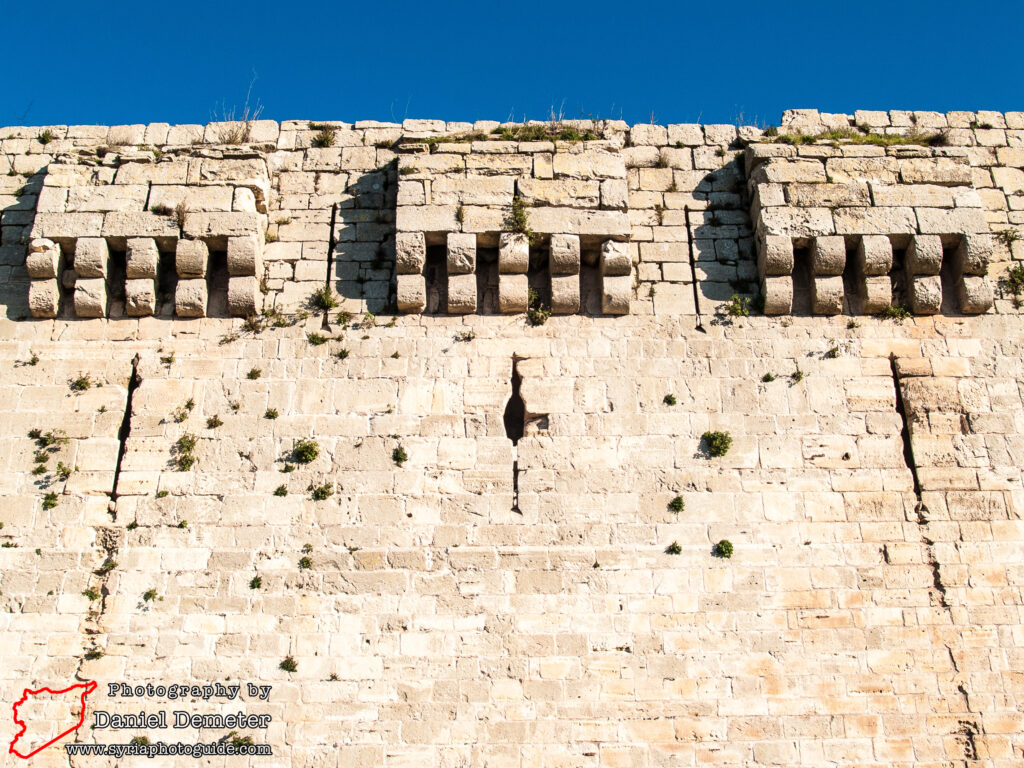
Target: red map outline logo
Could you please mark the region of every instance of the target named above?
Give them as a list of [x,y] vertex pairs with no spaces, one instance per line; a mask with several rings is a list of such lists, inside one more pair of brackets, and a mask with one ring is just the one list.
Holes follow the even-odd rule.
[[[13,719],[20,729],[16,734],[10,745],[9,753],[23,759],[29,758],[73,732],[83,725],[86,714],[86,696],[94,691],[98,684],[95,680],[80,684],[76,684],[64,689],[55,691],[45,687],[35,690],[24,688],[22,698],[13,705]],[[78,688],[83,688],[80,698],[81,712],[77,724],[26,755],[22,754],[16,750],[15,745],[20,737],[25,733],[28,727],[26,723],[18,718],[18,708],[28,700],[29,695],[38,695],[45,692],[54,695],[67,693]]]

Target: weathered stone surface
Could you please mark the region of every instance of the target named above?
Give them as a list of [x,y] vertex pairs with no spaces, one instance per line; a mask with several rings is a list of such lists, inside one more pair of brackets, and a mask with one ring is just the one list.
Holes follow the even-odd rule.
[[555,178],[565,177],[587,179],[622,179],[626,177],[625,167],[622,157],[616,153],[597,151],[586,151],[578,153],[569,153],[559,152],[554,155],[553,168]]
[[447,233],[447,267],[449,275],[461,275],[475,272],[477,253],[477,238],[475,234],[461,233]]
[[833,276],[842,274],[846,264],[846,254],[845,239],[840,236],[815,237],[811,247],[811,261],[812,273],[817,276]]
[[32,231],[33,237],[55,239],[55,238],[66,239],[85,237],[99,237],[102,233],[104,222],[104,215],[100,213],[40,213],[35,216]]
[[59,245],[49,240],[43,239],[35,239],[30,244],[28,253],[26,257],[26,268],[30,277],[34,279],[56,279],[60,273],[62,253]]
[[179,236],[179,230],[175,220],[171,217],[157,215],[146,211],[137,212],[114,212],[106,214],[103,218],[102,236],[109,238],[123,238],[146,237],[173,238]]
[[631,274],[632,268],[632,262],[629,244],[609,240],[602,243],[600,258],[600,272],[602,276],[627,276]]
[[880,276],[874,276],[862,275],[859,280],[858,290],[861,301],[861,308],[864,313],[871,314],[878,314],[884,310],[892,304],[892,293],[891,280],[888,275]]
[[421,274],[398,274],[397,279],[397,303],[399,311],[405,313],[422,313],[426,308],[426,280]]
[[826,315],[835,315],[842,312],[844,295],[845,294],[842,276],[819,276],[812,278],[811,287],[812,310],[815,314]]
[[396,220],[398,230],[404,232],[457,232],[459,228],[456,218],[457,205],[427,205],[421,206],[403,205],[397,207]]
[[109,258],[109,251],[105,238],[79,238],[75,244],[74,265],[75,270],[80,277],[89,278],[106,277]]
[[553,234],[550,241],[550,270],[552,275],[578,275],[580,270],[580,244],[579,237],[575,235]]
[[207,237],[228,238],[236,236],[255,235],[262,236],[266,229],[265,218],[258,214],[239,212],[191,212],[186,214],[183,231],[184,236],[191,238],[202,238]]
[[580,311],[580,278],[578,274],[571,274],[567,275],[551,275],[551,310],[553,314],[574,314]]
[[983,234],[990,231],[983,210],[975,208],[956,208],[951,210],[943,209],[918,208],[916,211],[919,228],[922,233],[946,235],[953,234]]
[[961,185],[970,185],[972,181],[971,165],[966,158],[942,157],[934,158],[915,158],[901,159],[899,163],[900,177],[904,184],[930,184],[954,186]]
[[632,277],[627,276],[603,276],[602,281],[602,313],[610,315],[619,315],[628,314],[632,295]]
[[892,268],[893,258],[893,249],[890,239],[883,235],[864,235],[859,239],[857,251],[857,269],[860,274],[868,276],[888,275]]
[[190,318],[205,316],[208,297],[207,284],[205,279],[179,279],[175,292],[175,312],[179,317]]
[[475,274],[465,274],[461,275],[450,275],[448,279],[448,314],[464,314],[476,312],[477,306],[477,280]]
[[767,235],[758,238],[758,271],[761,276],[771,276],[788,275],[792,273],[794,266],[794,249],[791,237]]
[[987,278],[969,274],[963,276],[957,283],[957,295],[960,311],[967,314],[979,314],[987,312],[992,308],[994,301],[992,286]]
[[632,232],[627,214],[619,211],[553,207],[537,207],[528,209],[528,224],[536,233],[549,234],[569,232],[580,235],[612,236],[627,237]]
[[229,237],[227,243],[227,263],[229,275],[233,276],[248,276],[259,275],[262,271],[262,261],[263,239],[256,235],[248,235],[237,237]]
[[[425,238],[423,232],[397,232],[396,237],[396,270],[399,275],[418,275],[422,274],[426,259],[426,253]],[[412,281],[408,281],[407,285],[412,285]]]
[[913,238],[906,252],[906,267],[909,275],[938,275],[941,269],[943,254],[943,248],[941,238],[935,235],[918,235]]
[[911,311],[915,314],[927,315],[937,313],[941,307],[942,298],[941,279],[938,275],[925,276],[911,276],[908,281],[908,296]]
[[499,311],[506,314],[526,312],[528,308],[529,285],[527,274],[499,274]]
[[600,204],[603,209],[626,210],[628,207],[628,188],[625,181],[612,179],[601,181],[600,188]]
[[259,289],[258,279],[254,276],[231,276],[228,281],[228,312],[233,316],[247,317],[256,315],[258,307]]
[[994,245],[992,236],[987,234],[971,234],[963,236],[955,253],[954,262],[956,274],[975,275],[985,275],[992,257]]
[[500,274],[525,274],[529,266],[529,240],[527,235],[519,233],[501,232],[499,240],[499,255],[498,264]]
[[147,279],[151,280],[157,277],[159,266],[159,252],[156,242],[150,238],[131,238],[127,240],[126,253],[126,276],[129,280],[134,279]]
[[181,239],[177,243],[175,255],[176,269],[179,276],[184,278],[205,277],[209,258],[209,251],[204,241],[200,240],[189,240]]
[[789,276],[769,277],[762,278],[761,286],[762,294],[765,298],[765,304],[764,311],[766,315],[783,315],[792,313],[793,295],[793,278]]
[[914,209],[894,207],[886,208],[848,207],[837,209],[834,213],[835,233],[841,235],[868,235],[872,234],[893,235],[909,235],[917,232],[917,227]]
[[125,313],[130,316],[146,316],[154,314],[156,306],[156,299],[155,280],[147,278],[139,278],[137,279],[127,279],[125,283]]
[[[778,207],[763,209],[757,221],[757,230],[760,237],[774,236],[807,238],[833,234],[836,230],[831,211],[826,208],[801,208]],[[845,209],[852,211],[862,209]]]
[[31,280],[29,287],[29,306],[32,316],[38,318],[51,318],[56,317],[59,307],[60,294],[57,279],[51,279]]
[[77,316],[83,318],[96,318],[105,316],[107,299],[106,281],[103,277],[93,278],[83,278],[79,277],[76,281],[74,289],[74,309]]
[[750,182],[755,184],[768,183],[777,183],[788,184],[798,182],[806,183],[823,184],[828,181],[824,165],[818,160],[774,158],[759,165],[751,175]]

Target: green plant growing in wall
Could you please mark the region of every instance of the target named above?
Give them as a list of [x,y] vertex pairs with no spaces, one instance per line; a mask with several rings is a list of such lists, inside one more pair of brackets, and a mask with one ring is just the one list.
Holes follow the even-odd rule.
[[316,460],[319,455],[320,450],[317,442],[311,439],[301,439],[296,441],[293,447],[292,454],[293,459],[298,463],[303,464],[308,464]]
[[308,489],[311,494],[311,498],[315,501],[322,501],[327,499],[333,494],[333,490],[329,484],[324,484],[320,485],[310,484]]
[[274,420],[279,417],[279,413],[277,409],[273,408],[269,408],[265,411],[264,418],[270,420]]
[[78,374],[80,375],[73,379],[69,383],[70,390],[77,393],[83,392],[91,388],[93,385],[91,378],[86,374]]
[[545,309],[541,303],[540,296],[536,290],[528,288],[528,306],[527,315],[530,325],[535,326],[544,325],[550,317],[551,313],[549,309]]
[[329,286],[324,285],[314,291],[309,300],[309,305],[311,308],[323,311],[328,311],[338,307],[339,301],[337,297]]
[[257,575],[250,580],[249,585],[250,590],[256,590],[262,588],[262,578]]
[[258,380],[262,375],[262,371],[260,368],[254,367],[249,370],[246,377],[250,380]]
[[732,557],[734,549],[732,544],[730,541],[723,539],[715,544],[713,550],[713,554],[715,557],[727,559]]
[[883,310],[879,315],[880,319],[893,320],[899,323],[906,319],[910,318],[912,315],[910,311],[907,307],[900,305],[890,305]]
[[741,296],[739,294],[733,293],[726,308],[728,314],[732,317],[747,317],[750,313],[749,305],[750,301],[749,297]]
[[678,542],[674,541],[665,549],[665,553],[671,555],[678,555],[682,553],[682,549]]
[[336,131],[333,127],[327,126],[322,126],[313,138],[311,143],[314,148],[328,148],[334,146],[336,139]]
[[670,406],[674,406],[677,404],[677,400],[675,396],[671,394],[666,394],[663,399],[663,404]]
[[669,502],[668,507],[669,510],[677,514],[682,512],[685,507],[685,503],[682,497],[677,495]]
[[713,457],[720,457],[726,455],[730,448],[732,443],[732,437],[728,432],[720,431],[708,431],[702,434],[702,439],[706,446],[709,455]]
[[292,656],[289,655],[280,663],[279,668],[287,672],[292,673],[296,672],[298,667],[297,663]]
[[394,449],[392,453],[392,459],[395,464],[400,467],[408,460],[408,456],[404,448],[400,445]]

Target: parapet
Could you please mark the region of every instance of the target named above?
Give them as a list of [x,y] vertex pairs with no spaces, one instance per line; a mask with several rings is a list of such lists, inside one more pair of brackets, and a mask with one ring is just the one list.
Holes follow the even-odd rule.
[[551,123],[339,122],[259,121],[198,126],[63,126],[0,129],[0,295],[10,317],[197,317],[299,312],[314,292],[329,288],[345,311],[465,314],[697,315],[739,300],[773,314],[877,314],[899,305],[916,314],[1017,312],[1007,275],[1024,257],[1017,232],[1024,221],[1024,120],[1019,113],[860,112],[847,116],[792,109],[778,128],[692,124],[660,125],[586,120]]

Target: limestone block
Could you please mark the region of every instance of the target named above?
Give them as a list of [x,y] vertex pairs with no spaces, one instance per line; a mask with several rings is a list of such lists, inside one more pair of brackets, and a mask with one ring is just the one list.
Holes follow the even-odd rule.
[[117,238],[142,237],[162,237],[167,238],[176,237],[180,234],[175,217],[157,215],[146,211],[133,211],[131,212],[112,212],[104,215],[101,234],[105,237]]
[[832,234],[836,231],[832,212],[827,208],[796,208],[787,206],[762,209],[756,223],[758,233],[764,236],[774,235],[792,237],[813,237]]
[[842,310],[844,294],[843,276],[819,276],[812,278],[811,293],[813,314],[830,315],[839,314]]
[[232,205],[232,210],[240,212],[257,213],[257,204],[255,196],[251,189],[242,187],[238,187],[234,189]]
[[461,275],[450,275],[448,279],[448,313],[453,314],[466,314],[475,312],[477,307],[477,279],[475,274],[465,274]]
[[761,276],[773,276],[790,275],[794,267],[794,251],[791,237],[767,235],[759,238],[758,257],[758,271]]
[[449,275],[463,275],[475,272],[476,264],[476,235],[465,233],[447,233],[447,267]]
[[888,275],[892,268],[893,254],[891,241],[885,235],[865,235],[860,238],[857,251],[857,268],[860,274],[868,276]]
[[59,288],[57,279],[42,279],[31,281],[29,285],[29,307],[33,317],[42,318],[51,318],[56,317],[59,307]]
[[783,276],[773,277],[769,276],[763,278],[761,288],[765,301],[764,314],[769,315],[780,315],[792,313],[793,293],[793,281],[791,276]]
[[937,313],[941,306],[942,295],[941,286],[941,279],[937,274],[928,276],[911,276],[908,281],[908,291],[910,308],[913,313],[925,315]]
[[126,279],[125,288],[126,301],[125,308],[126,314],[130,316],[145,316],[154,314],[156,305],[156,296],[155,283],[153,279],[145,278],[130,279]]
[[626,182],[622,180],[609,179],[601,182],[600,189],[600,206],[605,209],[625,210],[628,206],[628,188]]
[[227,263],[229,275],[233,277],[251,276],[260,274],[262,270],[262,253],[263,239],[254,234],[228,238],[227,245]]
[[938,275],[941,268],[943,251],[941,238],[936,235],[917,235],[912,238],[910,246],[906,253],[906,266],[908,275]]
[[529,240],[526,234],[519,233],[501,232],[499,240],[499,255],[498,262],[500,274],[524,274],[528,271],[529,261]]
[[907,207],[892,207],[886,208],[862,207],[838,207],[833,214],[836,235],[859,235],[880,234],[887,235],[904,234],[911,235],[917,232],[917,222],[914,209]]
[[255,276],[233,276],[228,279],[228,305],[229,313],[233,316],[247,317],[256,315],[257,310],[257,300],[259,288],[258,281]]
[[891,281],[888,275],[880,276],[868,276],[864,275],[859,278],[858,290],[861,301],[862,312],[869,314],[875,314],[879,313],[892,304],[892,298]]
[[955,254],[954,265],[957,273],[967,275],[985,275],[988,269],[988,265],[992,257],[993,247],[993,239],[991,235],[985,234],[969,234],[963,236]]
[[178,281],[175,293],[175,312],[180,317],[202,317],[206,315],[207,297],[207,285],[205,279],[182,279]]
[[551,310],[553,314],[571,314],[578,313],[580,309],[580,280],[579,275],[551,275]]
[[824,183],[828,181],[825,167],[819,160],[805,159],[774,158],[759,166],[752,174],[750,178],[750,183]]
[[397,279],[397,303],[399,311],[405,313],[422,313],[426,307],[426,285],[425,278],[419,274],[398,274]]
[[75,283],[74,294],[74,307],[76,315],[83,318],[89,318],[104,317],[106,313],[106,307],[107,295],[105,278],[85,278],[79,277]]
[[191,212],[186,214],[183,231],[184,236],[195,238],[206,237],[230,237],[251,234],[262,234],[266,228],[264,215],[241,212]]
[[632,232],[628,214],[622,211],[585,209],[547,206],[530,208],[528,214],[529,225],[535,232],[543,234],[563,233],[567,231],[574,232],[580,235],[614,236],[628,237]]
[[499,279],[499,308],[502,313],[519,313],[527,311],[529,290],[528,278],[526,274],[500,274]]
[[105,238],[78,238],[75,246],[74,267],[79,277],[90,278],[100,278],[106,276],[109,257],[109,251]]
[[944,209],[918,208],[916,211],[919,228],[922,233],[931,233],[940,235],[985,233],[989,232],[989,227],[983,210],[979,208],[966,208]]
[[182,239],[177,242],[175,258],[177,274],[183,278],[192,278],[205,277],[206,273],[209,254],[206,244],[201,240],[188,240]]
[[624,276],[603,276],[602,281],[602,310],[603,314],[618,315],[628,314],[632,295],[632,276],[626,275]]
[[[398,232],[396,236],[396,270],[398,275],[421,275],[426,259],[425,237],[423,232]],[[413,311],[423,311],[421,310],[409,310]],[[411,281],[406,284],[411,285]]]
[[986,277],[971,275],[964,275],[957,283],[957,294],[960,311],[967,314],[979,314],[987,312],[993,306],[993,291],[990,283]]
[[61,250],[59,245],[47,239],[38,238],[31,241],[26,259],[26,268],[31,278],[36,279],[55,279],[59,274],[61,258]]
[[846,254],[845,247],[845,239],[841,236],[831,236],[827,237],[818,237],[814,239],[811,250],[811,257],[812,273],[817,276],[830,276],[841,275],[845,267]]
[[905,158],[899,160],[900,177],[904,184],[966,185],[971,185],[972,181],[972,173],[970,164],[966,157],[937,157],[935,158]]
[[579,237],[575,235],[556,234],[551,236],[550,245],[550,271],[552,275],[578,275],[580,270],[580,244]]
[[127,244],[126,278],[131,279],[153,279],[157,277],[159,262],[159,253],[156,242],[150,238],[129,238]]
[[609,240],[602,243],[600,259],[600,275],[605,276],[627,276],[631,274],[632,266],[629,244]]

